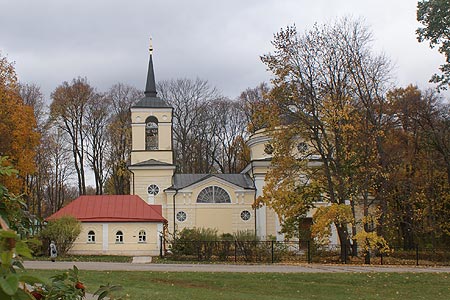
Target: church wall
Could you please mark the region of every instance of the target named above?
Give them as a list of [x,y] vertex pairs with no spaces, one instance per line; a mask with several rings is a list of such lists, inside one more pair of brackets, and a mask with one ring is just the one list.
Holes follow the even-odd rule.
[[[276,237],[277,235],[277,220],[278,216],[277,215],[273,209],[268,208],[267,211],[266,217],[267,229],[267,233],[266,231],[267,237],[269,236]],[[279,232],[279,227],[278,230]]]
[[264,152],[265,146],[268,141],[265,143],[260,143],[255,145],[251,147],[251,158],[255,160],[256,159],[264,159],[269,158],[272,156]]
[[[178,230],[195,227],[200,228],[213,228],[217,229],[219,233],[232,233],[241,230],[255,230],[255,220],[254,209],[251,207],[254,200],[254,191],[238,189],[234,186],[218,181],[211,180],[187,189],[181,190],[176,194],[175,215],[182,210],[186,215],[186,220],[180,221],[175,218],[175,223]],[[218,186],[226,190],[230,197],[231,203],[197,203],[197,198],[200,192],[205,188],[213,185]],[[168,195],[167,206],[167,216],[165,216],[169,223],[169,231],[173,232],[174,213],[172,195]],[[242,220],[241,213],[245,210],[250,213],[250,220]]]
[[[158,204],[163,205],[163,214],[164,212],[164,206],[166,202],[166,196],[163,189],[166,189],[172,185],[173,169],[146,170],[142,169],[143,170],[133,170],[134,174],[134,191],[136,195],[140,196],[143,200],[148,201],[154,201],[153,204]],[[147,189],[150,184],[156,184],[159,188],[159,193],[155,196],[149,196]]]
[[144,124],[147,117],[151,116],[155,116],[158,120],[158,122],[162,123],[163,122],[171,122],[171,118],[172,110],[171,108],[132,108],[131,115],[133,124],[137,124],[141,123]]
[[135,164],[141,162],[151,159],[154,159],[163,162],[171,164],[173,160],[173,155],[172,151],[168,150],[169,151],[133,151],[131,154],[131,164]]
[[[171,150],[172,143],[171,142],[171,123],[159,123],[158,130],[158,150]],[[132,146],[134,150],[138,150],[145,151],[145,123],[141,123],[139,124],[133,124],[132,134],[138,137],[143,137],[138,139],[133,139]]]

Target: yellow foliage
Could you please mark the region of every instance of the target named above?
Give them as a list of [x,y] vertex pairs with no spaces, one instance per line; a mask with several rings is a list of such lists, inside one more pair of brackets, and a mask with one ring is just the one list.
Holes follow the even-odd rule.
[[342,227],[353,224],[354,222],[352,211],[350,206],[343,204],[331,204],[330,206],[322,207],[318,208],[316,212],[313,217],[314,222],[311,228],[311,233],[313,238],[320,244],[325,244],[329,242],[329,238],[331,235],[331,226],[333,223],[337,226],[341,226]]
[[360,230],[354,237],[358,244],[363,249],[364,253],[368,253],[368,252],[376,250],[381,253],[386,253],[390,252],[390,249],[388,244],[386,240],[375,232],[367,232],[364,230]]
[[17,194],[26,192],[24,177],[35,172],[35,162],[34,160],[36,147],[39,142],[39,133],[36,132],[36,120],[32,108],[24,104],[19,94],[18,89],[15,72],[12,64],[7,61],[6,58],[0,56],[0,151],[0,155],[4,156],[8,156],[8,164],[13,166],[19,171],[18,176],[11,177],[7,179],[1,177],[0,179],[11,192]]

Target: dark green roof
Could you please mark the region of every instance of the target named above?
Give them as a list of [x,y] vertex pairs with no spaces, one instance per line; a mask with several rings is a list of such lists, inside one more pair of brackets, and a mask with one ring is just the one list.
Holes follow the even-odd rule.
[[172,108],[167,102],[160,98],[156,97],[144,97],[131,107],[134,108]]
[[167,102],[162,99],[157,97],[155,78],[153,65],[152,58],[152,54],[150,54],[149,61],[147,78],[145,92],[144,91],[145,97],[140,100],[131,107],[134,108],[172,108]]

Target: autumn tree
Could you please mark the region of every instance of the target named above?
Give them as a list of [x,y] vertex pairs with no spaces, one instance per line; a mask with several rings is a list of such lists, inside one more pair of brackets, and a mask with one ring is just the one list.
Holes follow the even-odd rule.
[[36,166],[36,172],[27,176],[26,179],[27,190],[29,191],[29,195],[24,195],[29,211],[33,214],[41,218],[43,209],[45,188],[47,179],[49,164],[47,153],[47,149],[48,145],[45,141],[48,133],[47,113],[44,101],[44,96],[41,91],[39,86],[35,84],[19,84],[19,93],[24,102],[24,104],[32,108],[36,122],[36,130],[40,136],[40,141],[36,148],[35,162]]
[[[380,123],[378,117],[383,114],[376,109],[383,100],[384,85],[389,71],[388,62],[384,57],[372,54],[370,47],[370,31],[359,21],[342,19],[330,24],[321,26],[317,25],[303,35],[299,35],[295,27],[289,27],[276,34],[272,43],[276,51],[261,58],[275,76],[272,82],[274,87],[269,96],[269,108],[264,110],[274,149],[272,162],[274,167],[267,175],[268,184],[260,201],[273,208],[284,221],[304,215],[314,201],[324,200],[337,205],[344,205],[348,203],[355,208],[361,194],[372,190],[377,169],[365,163],[378,154],[377,143],[378,134],[369,142],[364,143],[361,137],[374,131]],[[336,222],[335,224],[339,236],[342,256],[351,236],[347,224]],[[302,142],[309,144],[307,150],[297,149],[297,143]],[[360,184],[362,180],[368,181],[363,191]]]
[[49,165],[47,171],[47,179],[45,187],[45,215],[47,216],[52,214],[63,207],[64,204],[76,198],[79,194],[73,194],[70,184],[70,180],[75,172],[72,160],[72,151],[68,137],[62,129],[56,127],[51,129],[43,142],[46,146],[45,154]]
[[131,149],[131,121],[130,108],[135,101],[142,97],[142,92],[131,86],[119,83],[114,85],[107,91],[106,96],[109,100],[111,113],[111,117],[108,128],[109,151],[107,164],[110,170],[110,175],[108,182],[107,191],[112,194],[128,194],[130,185],[130,173],[127,168],[127,163],[129,162]]
[[448,240],[448,225],[449,212],[447,208],[449,204],[448,194],[450,185],[448,183],[446,157],[442,150],[448,149],[450,138],[448,126],[444,121],[449,118],[449,111],[439,99],[434,91],[422,92],[415,85],[404,88],[395,88],[387,94],[390,106],[388,113],[392,118],[394,125],[387,133],[386,148],[389,152],[389,166],[390,172],[386,174],[389,183],[386,187],[387,193],[385,194],[389,207],[387,220],[390,230],[386,235],[392,243],[400,245],[405,249],[410,249],[419,244],[430,244],[437,246]]
[[214,112],[211,108],[211,103],[215,100],[222,98],[216,89],[210,86],[209,82],[197,78],[196,80],[186,79],[182,79],[163,81],[158,83],[158,93],[160,97],[169,102],[173,109],[173,131],[175,158],[180,173],[209,173],[213,168],[214,163],[213,158],[215,153],[216,147],[213,135],[216,129],[217,124],[211,122]]
[[86,194],[85,164],[86,148],[85,124],[88,104],[93,98],[97,97],[95,92],[85,78],[76,78],[70,83],[64,82],[54,90],[51,96],[53,100],[50,107],[50,114],[56,125],[70,137],[70,143],[72,148],[73,160],[77,175],[79,194],[81,195]]
[[103,187],[108,175],[109,171],[106,163],[108,158],[108,149],[110,145],[108,142],[108,129],[110,122],[111,115],[109,98],[99,94],[94,94],[89,100],[86,105],[86,111],[84,130],[87,143],[86,154],[87,152],[87,160],[94,174],[95,184],[95,194],[99,195],[103,194]]
[[30,195],[26,183],[27,177],[35,172],[36,168],[35,162],[36,148],[39,142],[39,134],[36,130],[36,120],[31,107],[26,105],[20,95],[16,76],[13,64],[0,54],[0,156],[8,156],[7,160],[10,166],[14,166],[18,171],[18,175],[7,178],[0,177],[0,182],[6,186],[11,193]]
[[212,117],[212,121],[218,126],[214,134],[217,142],[217,149],[213,158],[218,168],[220,173],[238,173],[243,170],[250,160],[250,155],[248,147],[245,143],[246,136],[246,129],[247,123],[241,103],[236,101],[232,101],[228,99],[221,99],[211,104],[214,114]]
[[438,46],[438,51],[445,56],[445,63],[440,66],[441,75],[436,74],[431,78],[431,82],[439,83],[439,87],[445,89],[450,85],[450,5],[450,1],[446,0],[424,0],[418,2],[417,9],[417,20],[424,26],[416,29],[417,38],[420,43],[428,40],[431,48]]
[[248,88],[239,95],[238,101],[244,114],[247,125],[248,132],[253,133],[263,128],[267,127],[261,111],[268,107],[268,103],[267,96],[270,90],[268,84],[263,82],[254,88]]

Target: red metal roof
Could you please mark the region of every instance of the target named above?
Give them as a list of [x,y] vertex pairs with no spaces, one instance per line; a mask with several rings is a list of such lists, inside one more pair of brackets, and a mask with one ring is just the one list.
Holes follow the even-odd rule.
[[82,222],[166,222],[166,220],[162,215],[162,205],[149,205],[137,195],[93,195],[91,196],[81,196],[76,199],[52,215],[47,218],[47,220],[56,219],[63,216],[70,215]]

